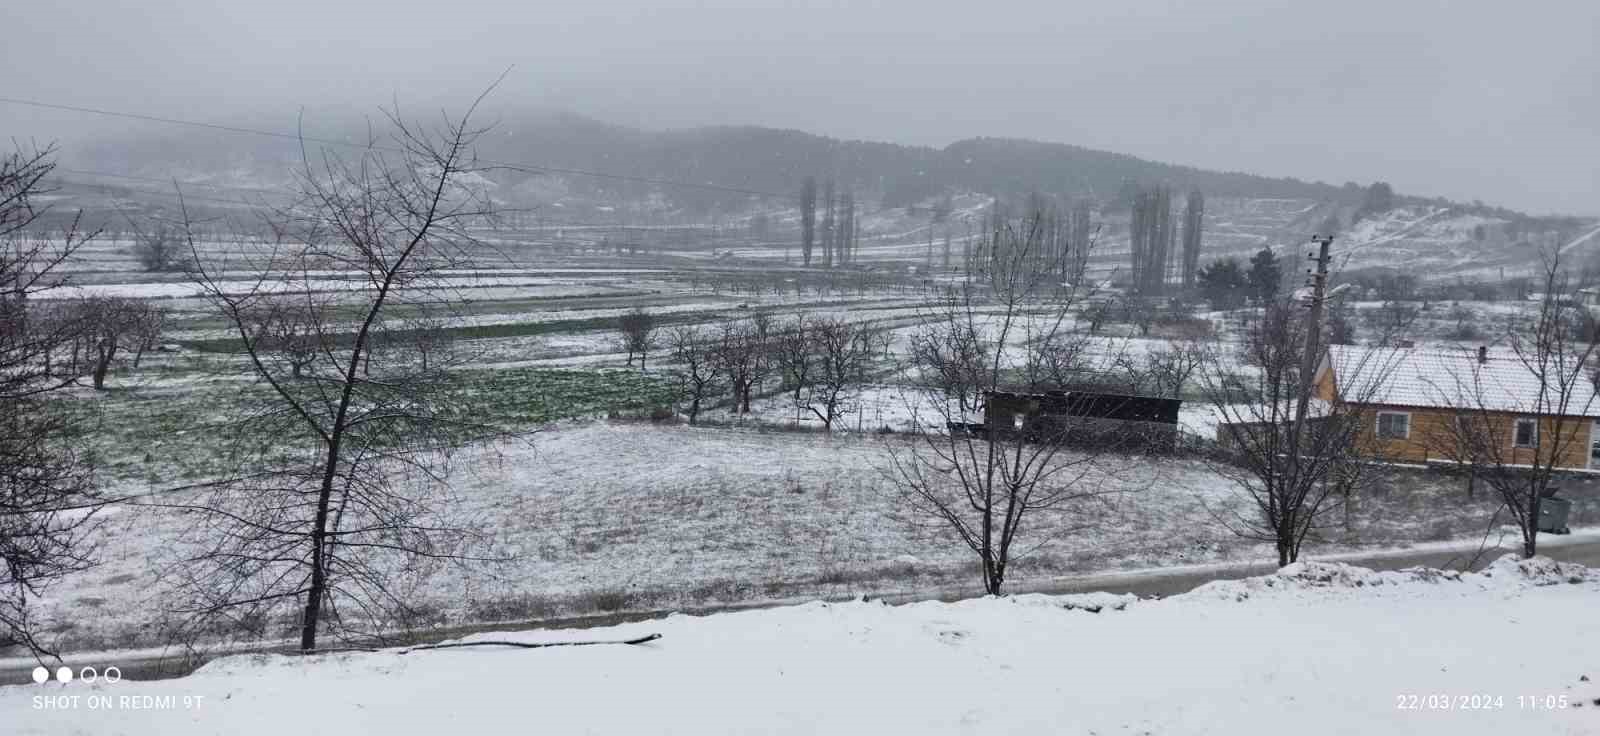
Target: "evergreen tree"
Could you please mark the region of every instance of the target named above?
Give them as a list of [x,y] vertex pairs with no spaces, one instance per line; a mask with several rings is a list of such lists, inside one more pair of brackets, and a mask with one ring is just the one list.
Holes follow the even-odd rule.
[[1233,309],[1243,304],[1243,295],[1248,282],[1244,271],[1239,261],[1234,258],[1225,258],[1213,262],[1198,271],[1197,282],[1202,293],[1215,309]]
[[1271,301],[1277,294],[1282,280],[1282,270],[1279,261],[1269,248],[1264,248],[1251,258],[1248,276],[1248,285],[1251,293],[1263,302]]
[[1392,188],[1387,182],[1374,182],[1365,189],[1361,205],[1356,214],[1354,219],[1358,221],[1367,216],[1380,214],[1395,208],[1395,196]]

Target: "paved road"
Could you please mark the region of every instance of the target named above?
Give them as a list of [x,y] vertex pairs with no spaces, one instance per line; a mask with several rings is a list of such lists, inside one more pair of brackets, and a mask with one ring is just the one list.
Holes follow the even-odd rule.
[[[1254,563],[1198,566],[1020,582],[1011,587],[1009,592],[1061,594],[1096,592],[1131,593],[1144,598],[1174,596],[1213,580],[1236,579],[1269,573],[1277,567],[1271,560]],[[1477,556],[1473,569],[1480,569],[1501,555],[1515,550],[1497,550],[1478,555],[1477,545],[1412,550],[1316,556],[1307,559],[1343,562],[1380,570],[1395,570],[1416,566],[1458,569]],[[476,633],[513,630],[591,628],[662,618],[676,611],[645,612],[596,615],[546,621],[467,626],[432,632],[424,637],[424,641],[440,641]],[[162,679],[184,676],[198,666],[147,655],[99,657],[90,662],[67,656],[68,666],[117,666],[127,679]],[[1600,568],[1600,532],[1587,532],[1569,537],[1541,536],[1540,553],[1555,559]],[[867,597],[896,604],[935,600],[953,601],[983,596],[980,586],[957,586],[909,592],[888,592]],[[676,610],[694,615],[791,605],[812,599],[782,601]],[[32,664],[0,667],[0,685],[31,683]],[[290,647],[258,647],[241,652],[293,652]],[[850,600],[843,596],[832,600]]]

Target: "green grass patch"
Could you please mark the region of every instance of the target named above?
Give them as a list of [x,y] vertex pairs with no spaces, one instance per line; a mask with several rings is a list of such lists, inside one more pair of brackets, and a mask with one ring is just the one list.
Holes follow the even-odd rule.
[[[234,470],[240,457],[269,462],[294,462],[293,453],[307,449],[290,436],[263,436],[239,431],[240,420],[287,408],[265,384],[240,382],[216,385],[203,383],[186,389],[120,389],[84,396],[63,396],[51,399],[76,417],[95,465],[108,477],[165,485],[198,480]],[[672,401],[672,388],[664,378],[629,370],[573,370],[519,368],[492,370],[465,370],[451,374],[441,399],[452,409],[449,413],[511,432],[523,432],[560,419],[596,416],[639,416]],[[294,423],[281,420],[275,426],[294,428]],[[309,380],[297,385],[311,391]]]

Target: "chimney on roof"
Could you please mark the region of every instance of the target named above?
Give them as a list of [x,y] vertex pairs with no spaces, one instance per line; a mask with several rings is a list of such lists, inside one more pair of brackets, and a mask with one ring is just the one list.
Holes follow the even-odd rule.
[[1488,360],[1487,350],[1487,346],[1479,346],[1477,350],[1477,357],[1479,364],[1486,364]]

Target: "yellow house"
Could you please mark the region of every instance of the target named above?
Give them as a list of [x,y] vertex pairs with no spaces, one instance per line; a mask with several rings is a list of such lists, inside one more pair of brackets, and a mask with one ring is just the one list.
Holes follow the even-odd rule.
[[1330,346],[1314,378],[1315,396],[1328,401],[1338,400],[1357,409],[1362,417],[1360,440],[1374,455],[1392,462],[1459,462],[1463,435],[1472,430],[1499,464],[1526,465],[1557,452],[1556,466],[1567,470],[1600,471],[1600,399],[1585,369],[1563,402],[1553,377],[1542,392],[1538,376],[1520,357],[1508,351],[1405,348],[1369,348],[1350,346]]

